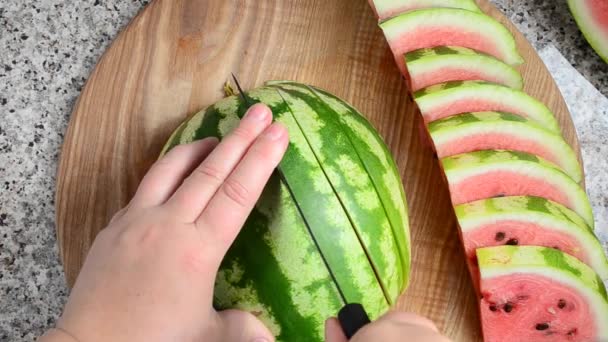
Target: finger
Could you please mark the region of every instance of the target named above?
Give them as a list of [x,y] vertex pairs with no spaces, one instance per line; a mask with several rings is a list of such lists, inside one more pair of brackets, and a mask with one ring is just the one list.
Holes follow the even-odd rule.
[[288,142],[287,131],[282,125],[275,123],[268,128],[255,142],[233,172],[221,186],[199,218],[196,222],[197,227],[204,230],[206,236],[212,239],[214,248],[217,248],[218,255],[223,256],[235,238],[262,192],[263,188],[285,152]]
[[378,321],[388,321],[399,324],[407,324],[416,325],[428,328],[438,333],[438,329],[435,324],[435,323],[430,320],[426,318],[413,313],[406,312],[400,311],[390,311],[384,315],[379,318]]
[[200,162],[206,158],[213,149],[217,146],[218,142],[217,138],[207,138],[189,144],[181,145],[175,147],[166,155],[154,163],[142,180],[129,206],[134,209],[149,207],[159,205],[165,202],[171,195],[183,180]]
[[168,209],[185,222],[194,222],[201,213],[217,190],[239,162],[253,142],[271,122],[272,116],[269,108],[262,104],[256,104],[250,108],[237,128],[227,136],[223,140],[214,150],[190,175],[167,202]]
[[219,315],[222,329],[221,340],[228,342],[271,342],[275,340],[273,335],[265,325],[257,318],[252,314],[248,312],[236,310],[226,310],[218,313]]
[[340,325],[338,320],[333,317],[326,320],[325,325],[325,342],[346,342],[348,341]]

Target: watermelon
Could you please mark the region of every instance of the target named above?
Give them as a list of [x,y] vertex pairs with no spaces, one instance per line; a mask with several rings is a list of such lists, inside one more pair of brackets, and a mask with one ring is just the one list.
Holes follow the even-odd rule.
[[560,129],[557,121],[550,110],[541,102],[521,91],[509,88],[504,86],[482,81],[454,81],[428,87],[414,93],[415,100],[426,122],[431,122],[452,115],[470,112],[491,111],[507,112],[525,117],[552,131],[559,133]]
[[608,260],[599,241],[590,228],[580,216],[562,205],[544,198],[531,196],[511,196],[485,199],[455,206],[455,211],[463,240],[468,263],[474,280],[478,275],[475,250],[484,247],[504,245],[531,245],[555,248],[575,257],[589,266],[603,279],[608,280]]
[[608,2],[604,0],[568,0],[568,4],[578,26],[589,43],[602,59],[608,63]]
[[523,88],[523,80],[521,74],[511,66],[489,55],[467,48],[451,46],[442,46],[438,47],[420,49],[405,54],[405,60],[413,92],[429,86],[450,81],[481,80],[504,85],[518,90]]
[[588,342],[608,340],[608,296],[603,283],[592,269],[574,257],[552,248],[532,246],[502,246],[477,249],[481,280],[481,293],[480,308],[484,341],[488,342],[507,341],[511,342],[572,341]]
[[582,180],[582,169],[576,155],[572,149],[561,136],[545,129],[535,123],[520,116],[508,113],[494,112],[479,112],[456,115],[432,122],[427,125],[439,158],[447,157],[458,154],[480,150],[499,149],[520,151],[537,155],[555,164],[577,182]]
[[[214,302],[217,309],[236,308],[252,312],[266,324],[280,341],[322,341],[324,320],[333,315],[347,302],[362,303],[372,318],[376,318],[393,305],[408,283],[410,260],[408,220],[404,193],[399,173],[388,149],[376,131],[356,110],[338,98],[319,89],[292,82],[274,82],[246,93],[247,102],[263,102],[271,107],[275,120],[286,126],[290,136],[290,144],[277,172],[270,180],[244,227],[224,259],[217,275]],[[177,145],[211,136],[222,137],[236,126],[248,107],[242,97],[230,96],[200,112],[185,122],[174,132],[162,153]]]
[[477,12],[481,11],[474,0],[368,0],[372,8],[381,21],[386,19],[415,9],[432,8],[459,8]]
[[590,227],[594,228],[594,221],[591,207],[587,195],[580,185],[553,164],[537,156],[522,152],[498,150],[482,150],[440,159],[448,181],[452,203],[456,205],[494,197],[527,195],[547,198],[563,205],[580,215]]
[[408,53],[423,48],[430,48],[440,46],[460,46],[480,51],[491,55],[510,65],[518,65],[524,62],[518,52],[515,41],[508,29],[494,19],[484,14],[463,9],[445,8],[431,8],[411,11],[397,16],[383,22],[380,25],[395,57],[396,61],[402,72],[406,74],[403,56]]

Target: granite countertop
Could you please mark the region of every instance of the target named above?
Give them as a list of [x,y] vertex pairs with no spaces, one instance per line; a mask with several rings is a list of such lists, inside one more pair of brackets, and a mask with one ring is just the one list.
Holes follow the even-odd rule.
[[[0,142],[0,341],[30,341],[52,324],[60,312],[68,292],[59,260],[54,223],[54,191],[58,156],[72,108],[86,79],[100,56],[115,36],[148,1],[144,0],[108,0],[82,1],[41,0],[37,1],[0,0]],[[583,39],[569,13],[564,1],[540,0],[493,0],[537,48],[552,44],[604,95],[608,95],[608,66],[599,59]],[[590,135],[603,133],[584,131],[580,141],[584,143]]]

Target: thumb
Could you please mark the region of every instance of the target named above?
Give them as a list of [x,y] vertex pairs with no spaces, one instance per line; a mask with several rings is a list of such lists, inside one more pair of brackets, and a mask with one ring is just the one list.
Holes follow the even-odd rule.
[[226,310],[224,311],[218,312],[222,328],[222,341],[231,342],[272,342],[276,340],[273,335],[269,330],[261,321],[252,314],[248,312],[237,310]]
[[325,325],[325,342],[347,342],[347,339],[343,332],[338,320],[334,317],[333,317],[326,320]]

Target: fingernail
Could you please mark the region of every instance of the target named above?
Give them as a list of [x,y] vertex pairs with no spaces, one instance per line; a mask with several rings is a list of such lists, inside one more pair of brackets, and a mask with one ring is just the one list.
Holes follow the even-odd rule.
[[245,119],[250,119],[258,121],[265,121],[270,114],[268,108],[265,106],[260,104],[256,104],[249,109],[245,116]]
[[271,140],[278,140],[284,135],[285,131],[284,127],[283,127],[279,124],[274,123],[276,124],[272,124],[269,128],[265,130],[264,134],[263,134],[265,138],[267,138]]

